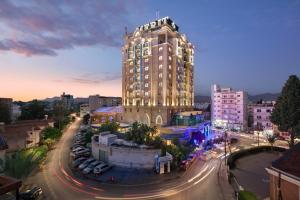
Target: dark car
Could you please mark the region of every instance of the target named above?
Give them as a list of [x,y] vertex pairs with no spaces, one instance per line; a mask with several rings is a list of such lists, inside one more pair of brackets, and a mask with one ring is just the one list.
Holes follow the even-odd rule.
[[181,170],[186,171],[190,165],[191,163],[187,160],[183,160],[180,164],[180,168]]
[[35,200],[40,198],[43,193],[41,188],[39,187],[33,187],[33,188],[26,191],[22,193],[20,193],[20,199],[27,200]]

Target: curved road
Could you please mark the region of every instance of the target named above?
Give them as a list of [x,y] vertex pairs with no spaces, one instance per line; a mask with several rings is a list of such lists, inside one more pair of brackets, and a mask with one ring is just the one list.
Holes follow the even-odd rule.
[[64,133],[60,141],[56,144],[56,148],[49,153],[42,169],[37,173],[26,180],[25,183],[29,185],[34,184],[42,187],[45,195],[45,199],[95,199],[117,200],[138,199],[170,199],[174,200],[189,199],[206,199],[219,200],[232,199],[233,192],[224,175],[224,169],[221,154],[218,159],[213,159],[204,163],[198,160],[193,165],[181,178],[176,179],[169,181],[156,184],[150,184],[131,186],[110,185],[96,182],[88,179],[75,177],[69,167],[69,147],[71,146],[74,134],[78,131],[80,120],[76,120]]

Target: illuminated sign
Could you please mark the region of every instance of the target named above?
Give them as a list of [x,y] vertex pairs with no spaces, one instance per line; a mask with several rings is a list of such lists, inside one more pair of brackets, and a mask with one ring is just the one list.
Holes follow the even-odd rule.
[[178,27],[169,17],[165,17],[161,19],[159,19],[157,20],[146,24],[138,27],[135,29],[138,31],[143,31],[154,30],[161,27],[163,25],[168,25],[173,29],[171,30],[178,31]]

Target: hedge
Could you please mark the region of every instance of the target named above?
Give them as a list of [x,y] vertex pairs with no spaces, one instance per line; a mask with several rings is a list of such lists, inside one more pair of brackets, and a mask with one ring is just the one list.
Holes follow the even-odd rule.
[[257,200],[257,197],[252,192],[246,191],[239,191],[238,196],[238,200]]
[[250,155],[255,154],[266,151],[272,151],[285,152],[286,150],[285,148],[274,146],[258,146],[260,147],[255,147],[247,149],[245,149],[231,153],[227,160],[227,164],[229,167],[229,169],[234,169],[235,167],[235,161],[240,158],[246,156]]

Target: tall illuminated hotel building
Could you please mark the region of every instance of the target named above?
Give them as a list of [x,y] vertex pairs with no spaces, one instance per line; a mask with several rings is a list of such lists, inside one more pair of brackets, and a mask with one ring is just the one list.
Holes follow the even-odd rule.
[[170,124],[172,116],[174,113],[192,110],[194,102],[194,47],[187,39],[184,34],[178,33],[178,27],[170,18],[165,17],[136,28],[134,32],[125,34],[125,43],[122,49],[122,98],[124,109],[124,121],[130,123],[137,121],[151,125],[165,125]]

